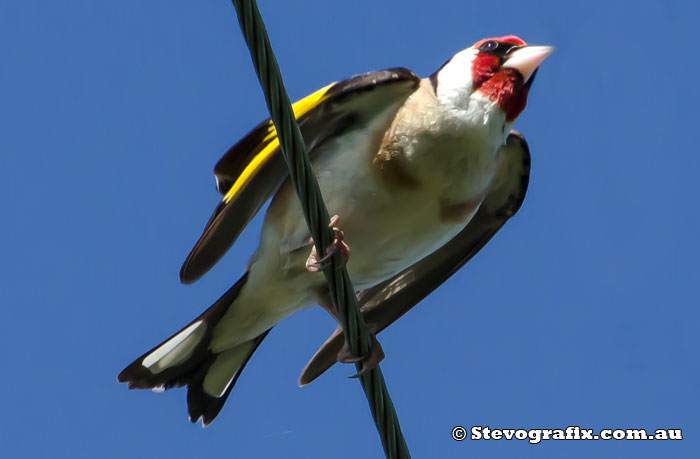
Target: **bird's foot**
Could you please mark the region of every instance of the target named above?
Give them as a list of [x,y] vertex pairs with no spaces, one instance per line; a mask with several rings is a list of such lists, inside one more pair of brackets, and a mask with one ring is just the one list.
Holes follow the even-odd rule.
[[342,348],[337,355],[337,359],[339,362],[348,364],[353,363],[361,363],[361,369],[354,375],[348,378],[358,378],[377,367],[380,362],[384,359],[385,355],[381,346],[376,337],[375,332],[368,332],[371,339],[371,348],[368,354],[363,356],[357,357],[352,356],[346,340]]
[[340,252],[341,258],[343,260],[343,264],[346,263],[349,258],[350,248],[344,241],[344,232],[337,227],[339,220],[339,215],[334,215],[330,220],[329,227],[333,230],[334,236],[334,241],[327,247],[325,256],[319,259],[318,256],[315,245],[312,247],[311,252],[306,262],[306,269],[310,272],[317,272],[323,270],[328,264],[333,255],[337,252]]

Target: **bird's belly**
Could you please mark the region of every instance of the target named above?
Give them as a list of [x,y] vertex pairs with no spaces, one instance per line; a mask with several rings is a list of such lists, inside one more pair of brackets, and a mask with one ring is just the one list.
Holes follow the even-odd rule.
[[369,168],[370,162],[366,159],[349,164],[349,158],[329,164],[324,164],[319,179],[324,198],[331,214],[340,215],[339,227],[345,232],[345,240],[350,248],[350,257],[347,266],[356,290],[367,288],[391,277],[436,250],[454,236],[466,225],[478,208],[480,201],[475,199],[470,209],[465,209],[462,219],[449,221],[442,220],[440,198],[429,189],[403,190],[389,189],[373,175]]
[[464,224],[446,224],[438,220],[437,206],[429,202],[422,203],[418,199],[405,202],[393,202],[381,207],[385,210],[357,209],[346,223],[341,222],[351,253],[347,268],[357,290],[364,289],[390,278],[436,250],[453,237],[463,228]]
[[[345,232],[345,240],[350,248],[350,257],[347,266],[355,288],[359,290],[375,285],[400,272],[439,248],[466,226],[479,207],[482,195],[473,191],[471,187],[457,187],[464,190],[456,201],[458,211],[445,218],[445,204],[436,187],[426,184],[415,189],[392,189],[374,174],[365,135],[350,133],[340,141],[322,145],[315,155],[314,167],[324,200],[331,215],[337,214],[340,218],[339,227]],[[308,243],[308,230],[298,201],[288,181],[282,185],[271,205],[263,227],[260,247],[250,263],[258,267],[250,274],[255,277],[255,271],[266,272],[299,286],[311,282],[306,277],[296,277],[311,249]],[[471,182],[469,174],[454,173],[446,182],[458,183],[464,180]],[[309,274],[316,279],[322,279],[317,274]]]

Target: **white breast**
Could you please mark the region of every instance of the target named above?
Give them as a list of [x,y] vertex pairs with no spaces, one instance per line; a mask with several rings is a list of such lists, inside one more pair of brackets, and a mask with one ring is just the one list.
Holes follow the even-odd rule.
[[323,195],[330,212],[341,217],[340,227],[344,230],[351,252],[348,269],[357,289],[363,289],[389,278],[436,250],[462,230],[478,209],[478,205],[460,221],[445,222],[441,218],[441,205],[451,200],[456,203],[480,199],[490,185],[497,163],[496,151],[499,141],[493,141],[486,124],[470,131],[460,130],[456,120],[454,124],[442,123],[442,128],[409,139],[410,173],[419,179],[420,185],[417,189],[395,189],[377,179],[365,148],[366,137],[359,133],[351,133],[326,148],[338,149],[335,153],[323,154],[316,166]]

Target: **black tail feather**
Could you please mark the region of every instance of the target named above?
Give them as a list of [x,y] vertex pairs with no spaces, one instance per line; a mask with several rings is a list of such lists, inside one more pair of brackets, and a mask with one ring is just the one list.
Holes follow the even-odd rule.
[[[248,354],[224,393],[219,397],[214,397],[206,393],[202,386],[205,376],[217,357],[209,348],[214,327],[233,303],[247,279],[247,274],[245,274],[207,310],[181,330],[171,336],[166,340],[145,353],[120,372],[117,378],[119,382],[127,383],[130,389],[165,389],[188,386],[188,409],[191,421],[196,422],[201,418],[205,426],[212,422],[222,408],[227,398],[248,361],[270,330],[266,331],[256,338]],[[143,364],[144,360],[152,353],[183,330],[198,321],[202,321],[206,326],[204,335],[185,360],[178,364],[155,373]]]
[[264,339],[272,329],[269,329],[256,338],[248,354],[225,391],[220,397],[215,397],[208,394],[203,390],[203,381],[206,374],[214,359],[209,360],[201,369],[188,385],[187,399],[190,422],[195,423],[201,419],[204,427],[210,424],[217,416],[221,410],[246,365],[252,356]]

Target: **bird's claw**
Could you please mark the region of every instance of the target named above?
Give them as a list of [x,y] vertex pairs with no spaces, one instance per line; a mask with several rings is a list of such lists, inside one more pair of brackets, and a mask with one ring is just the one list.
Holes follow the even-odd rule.
[[374,332],[370,332],[369,335],[371,339],[371,347],[369,352],[367,355],[356,357],[352,356],[347,343],[347,341],[337,356],[337,360],[342,363],[351,364],[361,363],[361,369],[354,375],[348,377],[352,379],[360,377],[378,366],[378,365],[385,357],[382,347],[378,341]]
[[350,248],[344,241],[344,233],[336,226],[339,221],[339,215],[334,215],[330,220],[329,227],[333,230],[334,236],[333,242],[327,247],[325,256],[319,259],[318,256],[315,245],[312,247],[311,252],[306,262],[306,269],[310,272],[319,272],[327,267],[332,257],[336,252],[340,252],[341,257],[343,264],[346,263],[349,258]]

